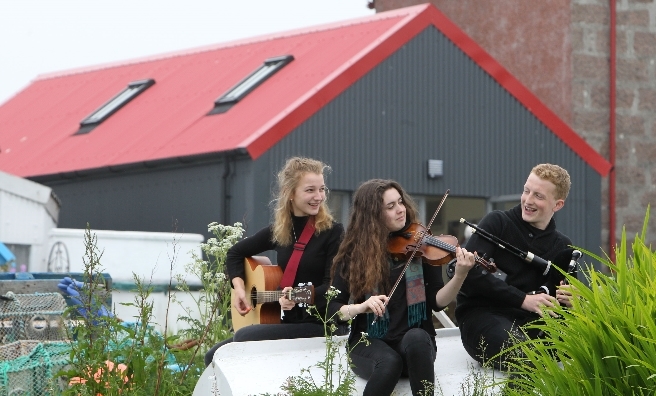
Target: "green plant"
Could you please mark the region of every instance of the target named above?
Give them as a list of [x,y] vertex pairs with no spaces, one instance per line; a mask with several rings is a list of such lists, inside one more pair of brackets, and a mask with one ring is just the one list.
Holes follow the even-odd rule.
[[[151,298],[152,286],[134,274],[136,293],[134,302],[123,304],[135,307],[139,313],[136,321],[127,323],[112,315],[107,315],[101,308],[111,290],[105,290],[100,261],[102,254],[97,247],[97,240],[88,227],[85,233],[84,286],[80,291],[80,305],[69,309],[71,316],[80,311],[86,313],[74,321],[70,331],[71,339],[70,365],[65,373],[57,373],[71,379],[68,387],[62,390],[52,387],[51,392],[67,395],[149,395],[191,395],[204,366],[202,359],[197,356],[198,349],[182,350],[173,350],[169,347],[180,339],[181,335],[163,335],[154,329],[152,322],[153,303]],[[206,323],[195,322],[197,332],[208,334]],[[220,276],[215,276],[220,281],[216,287],[225,286],[228,281]],[[213,257],[225,259],[225,254],[215,250]],[[172,269],[176,255],[169,257]],[[214,293],[219,289],[211,289]],[[222,244],[217,244],[227,250]]]
[[86,286],[80,290],[79,300],[80,304],[68,308],[67,312],[73,319],[73,326],[70,330],[69,336],[75,341],[71,343],[70,362],[66,375],[72,378],[71,387],[64,390],[64,394],[81,395],[118,392],[124,385],[122,378],[117,381],[113,371],[108,369],[106,361],[114,362],[116,356],[109,348],[110,343],[115,340],[116,330],[121,325],[116,318],[101,314],[101,307],[110,290],[104,290],[104,286],[100,261],[102,254],[97,247],[97,239],[87,226],[84,237],[85,249],[83,282]]
[[468,374],[460,385],[460,389],[459,396],[493,396],[501,394],[497,386],[493,369],[490,367],[485,366],[480,369],[475,368],[472,364],[468,364]]
[[621,243],[616,249],[616,263],[579,249],[610,268],[611,276],[592,270],[587,273],[588,286],[568,275],[569,282],[575,287],[572,309],[557,307],[553,310],[559,317],[545,316],[544,323],[529,326],[545,333],[545,339],[528,340],[516,346],[524,357],[510,364],[507,395],[563,395],[567,394],[586,395],[653,395],[656,390],[656,254],[645,243],[649,212],[648,207],[641,235],[636,235],[630,250],[626,241],[626,229],[622,233]]
[[439,396],[443,396],[443,392],[440,385],[439,386],[439,382],[436,378],[435,383],[432,383],[428,381],[422,380],[422,383],[424,387],[424,389],[419,391],[419,396],[431,396],[435,395],[436,390],[437,391]]
[[[199,346],[203,353],[210,349],[215,344],[232,336],[233,332],[231,320],[229,316],[231,300],[231,287],[229,281],[225,262],[228,249],[242,238],[244,230],[241,223],[237,222],[232,226],[227,226],[213,222],[208,225],[208,231],[212,232],[215,237],[200,245],[202,251],[209,260],[205,260],[192,252],[193,262],[184,266],[186,274],[195,275],[200,281],[202,285],[198,298],[191,294],[195,307],[186,307],[180,304],[187,315],[178,318],[179,321],[186,322],[189,327],[180,332],[180,336],[199,341]],[[180,291],[190,293],[190,288],[183,275],[176,275],[177,284],[176,288]]]
[[[323,314],[314,306],[308,306],[308,312],[321,320],[324,326],[325,342],[325,357],[314,366],[320,369],[322,373],[322,377],[320,381],[315,380],[310,367],[301,369],[301,375],[289,377],[286,382],[281,388],[286,394],[296,396],[347,396],[355,393],[355,376],[350,369],[351,365],[350,352],[355,346],[348,348],[346,341],[339,341],[333,335],[336,330],[334,315],[328,317],[327,313]],[[326,293],[327,304],[341,292],[331,286]],[[356,345],[362,342],[368,345],[368,340],[364,332]],[[348,369],[341,364],[345,358]],[[347,350],[344,355],[343,350]]]

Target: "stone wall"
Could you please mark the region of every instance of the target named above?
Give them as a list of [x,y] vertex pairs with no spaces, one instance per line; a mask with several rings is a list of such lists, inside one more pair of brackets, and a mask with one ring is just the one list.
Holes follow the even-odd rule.
[[[615,169],[616,175],[615,208],[616,220],[615,239],[619,240],[624,226],[630,239],[641,230],[647,205],[656,205],[656,168],[656,110],[656,2],[652,0],[617,0],[616,5],[616,148]],[[610,87],[610,2],[606,0],[573,0],[571,5],[572,13],[573,122],[572,127],[593,147],[608,159],[609,145],[608,140],[610,129],[609,105]],[[608,210],[609,182],[605,180],[603,186],[603,227],[602,240],[608,241]],[[650,221],[648,240],[656,243],[656,222]]]
[[[617,32],[616,36],[617,54],[617,104],[616,113],[617,143],[616,162],[617,174],[616,205],[617,223],[616,236],[620,237],[622,224],[626,226],[628,236],[632,237],[641,230],[647,204],[656,207],[656,22],[656,2],[652,0],[617,0]],[[652,220],[648,229],[649,241],[656,245],[656,221]],[[656,213],[652,212],[652,219],[656,219]]]
[[[608,0],[573,0],[570,5],[571,11],[572,62],[573,78],[572,84],[573,110],[573,121],[570,125],[581,137],[604,157],[609,159],[610,114],[609,109],[610,54],[609,25],[610,19],[609,4]],[[609,178],[602,180],[602,238],[604,251],[609,252],[609,238],[608,234],[609,220],[609,212],[608,208],[609,198]],[[621,220],[616,219],[616,225]]]

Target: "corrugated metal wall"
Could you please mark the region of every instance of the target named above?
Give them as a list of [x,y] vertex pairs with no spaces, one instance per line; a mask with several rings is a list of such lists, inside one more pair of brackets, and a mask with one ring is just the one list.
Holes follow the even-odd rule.
[[85,228],[88,221],[92,229],[101,230],[123,230],[196,233],[207,234],[207,224],[212,221],[219,221],[221,214],[221,183],[224,167],[219,163],[196,166],[189,164],[184,168],[156,168],[148,170],[129,171],[76,179],[55,181],[46,183],[55,191],[62,201],[59,224],[60,228]]
[[[559,228],[580,246],[596,252],[600,245],[601,221],[600,176],[538,120],[521,104],[436,29],[429,27],[304,123],[257,161],[265,164],[263,168],[277,169],[289,155],[304,155],[321,159],[333,166],[333,174],[328,177],[328,186],[334,190],[354,190],[360,182],[374,177],[397,179],[411,194],[440,195],[448,188],[452,196],[487,197],[521,193],[523,185],[532,167],[540,162],[551,162],[565,167],[570,173],[573,184],[566,206],[556,217]],[[438,179],[428,179],[427,174],[427,159],[444,160],[444,176]]]

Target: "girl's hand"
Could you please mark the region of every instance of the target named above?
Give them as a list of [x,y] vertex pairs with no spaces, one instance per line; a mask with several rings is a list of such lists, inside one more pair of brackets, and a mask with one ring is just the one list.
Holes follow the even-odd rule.
[[283,310],[290,310],[297,304],[292,300],[287,299],[288,292],[292,290],[294,288],[287,286],[289,287],[285,287],[282,291],[283,295],[279,300],[280,305]]
[[246,294],[244,288],[234,288],[231,299],[232,301],[232,305],[237,311],[241,316],[244,316],[253,309],[248,298],[246,298]]
[[469,252],[464,248],[456,247],[456,266],[454,278],[455,276],[465,278],[470,269],[474,267],[475,263],[475,258],[473,253]]
[[383,316],[386,308],[386,305],[389,300],[388,296],[382,295],[375,295],[377,296],[372,296],[367,300],[361,304],[359,304],[362,308],[363,313],[367,312],[371,312],[378,316]]

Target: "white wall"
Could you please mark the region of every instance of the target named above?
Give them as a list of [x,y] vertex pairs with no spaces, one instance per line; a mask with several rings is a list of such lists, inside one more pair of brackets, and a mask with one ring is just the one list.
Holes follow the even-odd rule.
[[[109,273],[114,283],[133,283],[133,272],[155,285],[168,284],[171,273],[183,273],[184,265],[192,261],[191,251],[195,252],[197,256],[201,256],[200,244],[205,239],[199,234],[186,234],[153,232],[90,230],[97,238],[96,244],[102,255],[100,262],[104,272]],[[84,237],[85,229],[65,229],[57,228],[50,230],[48,241],[48,253],[52,250],[54,244],[61,241],[66,247],[70,264],[69,269],[51,272],[83,272],[85,250]],[[199,280],[189,277],[186,281],[191,284],[198,284]],[[45,266],[39,271],[47,272]]]
[[[102,272],[110,275],[114,284],[112,295],[112,308],[118,317],[126,321],[135,321],[139,311],[134,307],[124,306],[119,303],[133,303],[136,295],[134,288],[133,272],[154,286],[168,285],[171,274],[184,274],[184,265],[193,261],[191,252],[195,252],[198,257],[202,257],[200,245],[205,239],[199,234],[187,234],[148,232],[124,231],[92,230],[97,239],[96,244],[102,255],[100,261]],[[57,242],[61,242],[65,245],[70,264],[69,269],[54,270],[49,272],[76,273],[84,272],[85,245],[84,240],[85,229],[67,229],[55,228],[50,231],[48,241],[48,253]],[[153,302],[153,321],[157,329],[163,334],[167,315],[168,293],[156,291],[150,295]],[[167,331],[170,335],[187,326],[176,319],[180,316],[187,315],[177,302],[171,302],[169,309]],[[198,309],[190,294],[177,292],[177,297],[187,308]],[[199,280],[191,276],[185,276],[187,283],[193,285],[201,284]],[[198,300],[199,292],[191,292]],[[197,312],[191,316],[197,317]],[[47,272],[43,266],[42,271]]]
[[[179,316],[189,316],[178,302],[171,301],[168,311],[168,323],[166,322],[167,314],[168,294],[163,292],[153,292],[150,299],[153,303],[153,317],[152,321],[155,327],[159,332],[164,333],[166,323],[166,333],[171,334],[175,334],[181,329],[190,327],[186,323],[178,320]],[[134,292],[119,290],[114,290],[112,294],[112,308],[118,317],[125,321],[134,322],[139,313],[136,307],[120,305],[122,303],[134,303],[136,295]],[[189,293],[175,292],[176,299],[185,307],[192,310],[190,312],[192,318],[198,318],[197,306],[193,299],[197,300],[200,296],[200,292],[193,292]]]
[[0,241],[7,244],[31,245],[29,262],[16,264],[26,264],[29,271],[35,271],[35,268],[41,268],[45,262],[45,245],[49,230],[57,226],[57,221],[59,210],[59,205],[52,196],[52,190],[48,187],[39,184],[4,172],[0,172]]
[[[27,265],[30,272],[80,273],[84,271],[85,244],[84,239],[85,229],[56,229],[60,203],[53,197],[51,188],[0,171],[0,242],[31,246],[29,263],[17,263]],[[184,274],[184,265],[193,261],[191,251],[201,258],[200,244],[204,241],[203,235],[152,232],[92,230],[97,238],[97,246],[102,253],[100,261],[102,272],[109,273],[115,285],[122,284],[120,288],[112,293],[113,308],[119,317],[132,322],[137,314],[136,308],[123,306],[118,303],[134,302],[135,293],[130,291],[134,283],[133,272],[154,286],[168,285],[172,274]],[[160,291],[152,294],[154,322],[160,331],[164,331],[168,294]],[[185,325],[176,319],[182,315],[187,315],[178,303],[170,303],[167,331],[174,333]],[[198,297],[200,292],[194,292],[190,295],[178,292],[177,297],[186,307],[197,308],[192,296]],[[197,285],[201,282],[192,276],[184,276],[190,285]],[[58,242],[59,255],[52,249]]]

